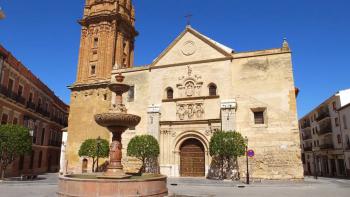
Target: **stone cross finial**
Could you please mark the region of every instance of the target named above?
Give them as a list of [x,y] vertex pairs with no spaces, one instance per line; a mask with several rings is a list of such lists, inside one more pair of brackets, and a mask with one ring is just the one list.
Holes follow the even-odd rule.
[[283,40],[282,51],[290,51],[289,45],[287,41],[287,38],[284,38]]

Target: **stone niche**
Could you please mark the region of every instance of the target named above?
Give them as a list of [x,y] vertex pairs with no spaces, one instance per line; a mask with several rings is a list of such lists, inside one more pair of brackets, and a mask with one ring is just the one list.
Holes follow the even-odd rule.
[[201,96],[201,91],[203,84],[203,83],[201,80],[202,77],[198,75],[193,75],[192,72],[193,72],[191,67],[189,65],[187,68],[188,70],[186,75],[179,77],[179,82],[177,85],[179,95],[177,96],[180,98],[197,97]]
[[182,120],[180,121],[187,120],[197,120],[204,119],[205,114],[204,107],[204,102],[202,101],[193,101],[189,102],[180,102],[176,104],[177,110],[177,120]]

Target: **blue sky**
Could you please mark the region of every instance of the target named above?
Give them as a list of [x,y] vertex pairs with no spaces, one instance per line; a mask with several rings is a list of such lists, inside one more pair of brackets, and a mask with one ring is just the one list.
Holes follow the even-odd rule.
[[[299,116],[303,115],[321,102],[340,89],[350,88],[350,66],[349,62],[350,54],[350,0],[336,0],[332,1],[320,0],[251,0],[247,1],[239,0],[134,0],[137,20],[137,29],[140,33],[136,41],[136,54],[135,61],[136,65],[148,64],[162,52],[168,45],[186,26],[185,14],[193,13],[192,26],[202,33],[238,51],[254,50],[281,47],[283,37],[287,37],[293,52],[293,60],[296,86],[302,89],[298,98],[298,106]],[[84,0],[62,0],[58,1],[50,0],[0,0],[0,4],[8,17],[0,22],[0,42],[51,88],[55,91],[58,96],[68,103],[70,91],[66,87],[74,82],[75,78],[80,35],[80,28],[76,21],[82,16]]]

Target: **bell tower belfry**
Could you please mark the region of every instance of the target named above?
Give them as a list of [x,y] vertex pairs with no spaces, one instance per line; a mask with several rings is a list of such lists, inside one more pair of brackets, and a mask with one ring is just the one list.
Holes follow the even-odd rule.
[[131,0],[86,0],[83,18],[78,22],[82,26],[81,35],[78,69],[77,74],[77,79],[76,83],[80,84],[97,82],[103,80],[109,80],[111,73],[113,67],[119,69],[132,67],[134,58],[134,46],[135,38],[138,34],[135,28],[135,12]]

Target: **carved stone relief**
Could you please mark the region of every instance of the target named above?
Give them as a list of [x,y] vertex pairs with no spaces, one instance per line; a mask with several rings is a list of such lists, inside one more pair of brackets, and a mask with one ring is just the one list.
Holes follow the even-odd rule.
[[177,84],[177,86],[179,94],[179,98],[192,97],[196,97],[200,96],[201,90],[203,83],[201,80],[201,76],[197,75],[192,75],[192,69],[189,65],[187,68],[188,69],[187,74],[179,78],[180,83]]
[[204,106],[203,102],[194,102],[190,103],[177,103],[177,119],[180,120],[194,120],[203,119],[205,111],[204,110]]
[[197,50],[196,45],[194,41],[189,41],[191,40],[187,41],[186,41],[183,45],[181,50],[182,54],[186,56],[190,56],[194,54],[196,51]]

